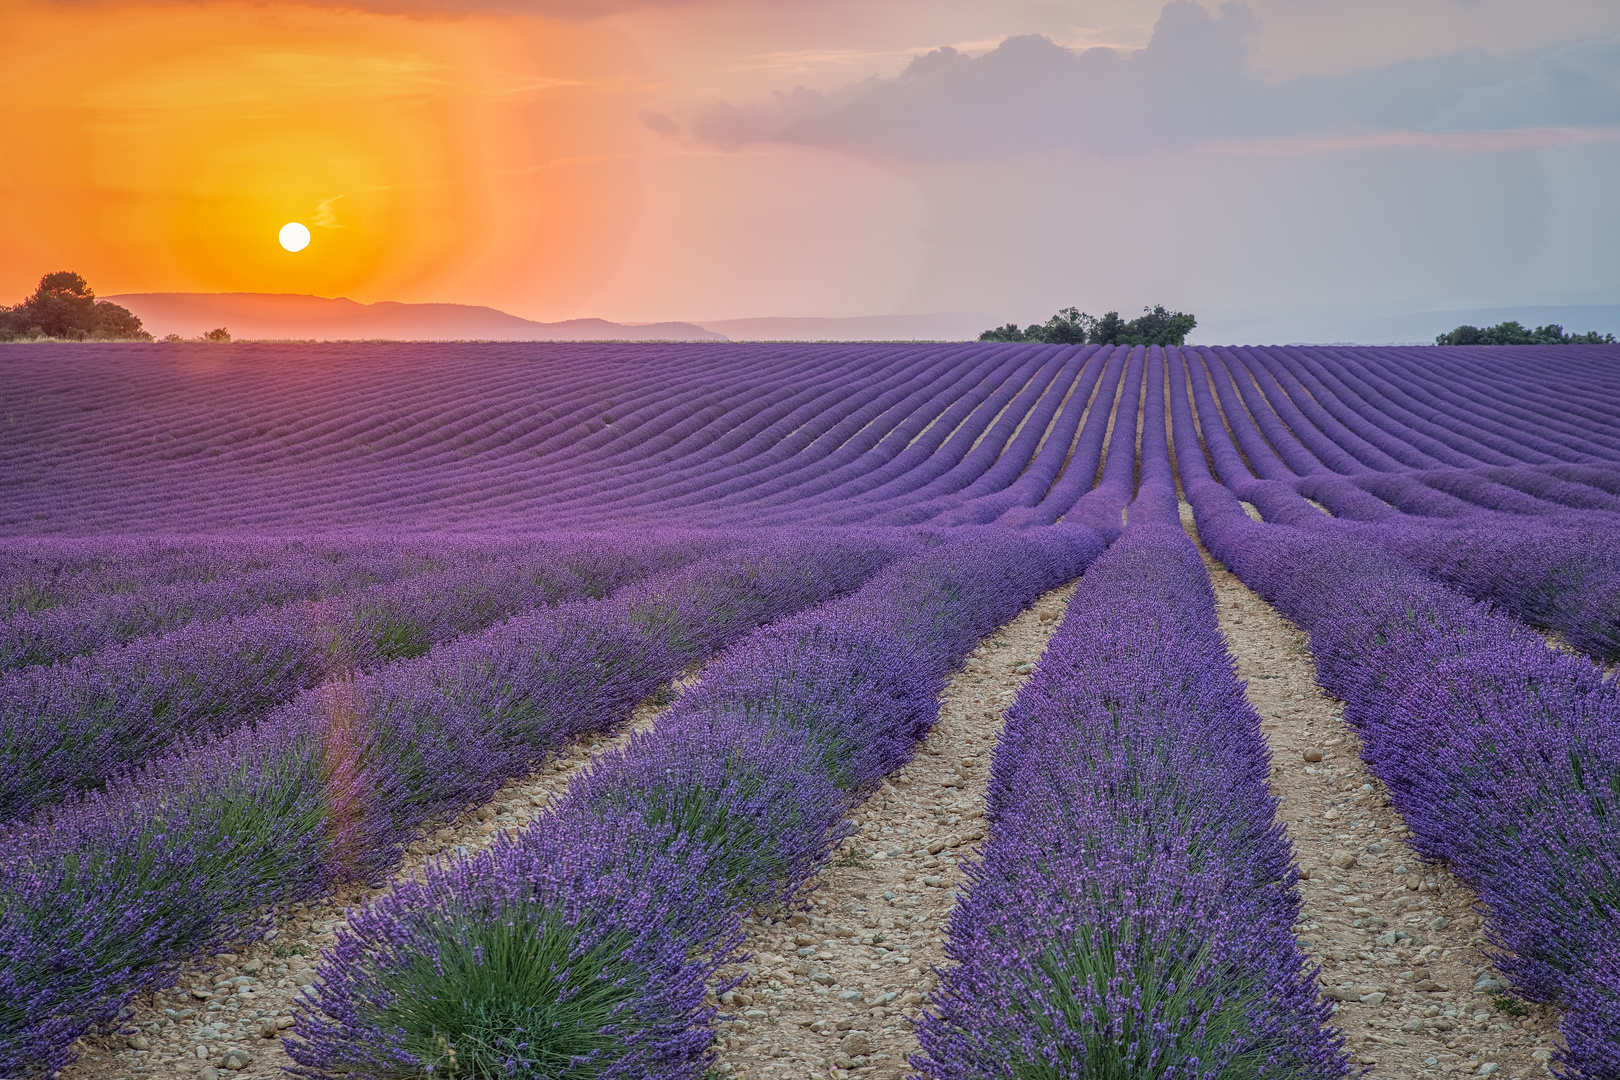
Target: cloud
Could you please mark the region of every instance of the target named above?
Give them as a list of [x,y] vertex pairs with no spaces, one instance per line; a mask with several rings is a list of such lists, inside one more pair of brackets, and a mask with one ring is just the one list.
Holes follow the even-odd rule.
[[1620,124],[1620,41],[1585,42],[1545,54],[1523,78],[1508,62],[1476,48],[1334,76],[1307,75],[1277,82],[1252,70],[1249,61],[1259,22],[1246,3],[1224,3],[1215,14],[1192,0],[1172,0],[1163,7],[1147,47],[1129,53],[1105,47],[1073,51],[1039,35],[1012,36],[977,58],[947,47],[916,57],[898,77],[866,81],[830,94],[797,88],[758,105],[718,103],[697,111],[686,129],[699,142],[731,150],[750,143],[776,141],[830,148],[874,158],[925,161],[996,159],[1052,150],[1097,154],[1125,154],[1296,138],[1321,144],[1398,133],[1496,131],[1524,126]]
[[1474,131],[1532,127],[1620,125],[1620,37],[1576,43],[1553,51],[1538,59],[1527,77],[1470,90],[1462,100],[1436,114],[1437,130]]
[[649,108],[643,108],[638,111],[638,116],[644,126],[649,130],[660,135],[671,136],[678,134],[679,130],[679,125],[673,118],[666,114]]

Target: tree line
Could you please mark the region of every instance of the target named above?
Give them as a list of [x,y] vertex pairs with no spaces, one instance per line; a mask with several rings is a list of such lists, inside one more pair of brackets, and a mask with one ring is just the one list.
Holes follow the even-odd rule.
[[1614,344],[1617,340],[1614,334],[1591,331],[1584,334],[1566,334],[1560,324],[1549,324],[1532,329],[1524,327],[1517,320],[1508,320],[1494,326],[1482,328],[1464,324],[1436,337],[1436,344],[1443,346],[1490,345],[1585,344]]
[[1187,335],[1196,325],[1196,318],[1192,314],[1168,311],[1162,304],[1143,309],[1144,315],[1126,322],[1116,310],[1099,317],[1092,316],[1073,307],[1062,309],[1044,323],[1034,323],[1023,329],[1013,322],[982,333],[978,340],[992,342],[1034,342],[1059,344],[1136,345],[1183,345]]
[[59,271],[43,275],[34,294],[12,307],[0,306],[0,341],[28,340],[45,338],[75,341],[152,341],[152,336],[143,329],[141,320],[126,308],[106,301],[98,301],[88,282],[80,275],[71,271]]

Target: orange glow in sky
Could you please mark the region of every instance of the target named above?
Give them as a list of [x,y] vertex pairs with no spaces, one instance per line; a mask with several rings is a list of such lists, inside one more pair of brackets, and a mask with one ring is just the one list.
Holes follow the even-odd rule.
[[[634,155],[641,139],[630,97],[650,81],[635,51],[613,31],[501,16],[415,17],[302,7],[217,3],[107,6],[49,3],[6,13],[0,40],[0,125],[9,147],[0,162],[0,303],[23,296],[43,271],[71,266],[101,291],[256,291],[405,300],[442,299],[447,292],[527,311],[567,311],[614,270],[640,202]],[[288,222],[309,228],[309,247],[289,252],[278,237]]]
[[[1410,311],[1528,302],[1612,305],[1620,290],[1613,252],[1620,241],[1620,123],[1613,102],[1620,15],[1616,0],[1362,0],[1341,4],[1287,0],[239,0],[0,0],[0,305],[20,301],[47,271],[76,270],[101,294],[176,292],[300,293],[357,300],[481,304],[542,321],[594,316],[623,322],[955,312],[994,324],[1043,320],[1060,308],[1136,310],[1145,303],[1232,317],[1240,334],[1254,312],[1353,310],[1389,303]],[[1220,252],[1219,273],[1201,259],[1165,258],[1166,250]],[[308,229],[308,244],[281,242],[286,225]],[[1362,333],[1343,322],[1322,341]]]

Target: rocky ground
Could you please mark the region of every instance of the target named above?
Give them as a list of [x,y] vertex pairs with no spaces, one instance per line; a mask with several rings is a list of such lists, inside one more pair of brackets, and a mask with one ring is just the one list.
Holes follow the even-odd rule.
[[750,1080],[858,1075],[887,1080],[905,1075],[908,1057],[919,1048],[911,1026],[936,981],[933,968],[945,964],[942,933],[960,878],[958,866],[985,836],[984,801],[991,753],[1006,709],[1055,630],[1073,585],[1050,592],[1015,620],[984,639],[942,694],[940,719],[912,760],[860,809],[859,830],[814,885],[808,911],[784,911],[751,920],[747,930],[751,960],[733,972],[747,977],[724,1001],[736,1018],[722,1025],[721,1073]]
[[1318,690],[1306,636],[1206,554],[1217,597],[1220,623],[1274,755],[1272,785],[1297,858],[1309,879],[1302,883],[1304,910],[1297,932],[1321,970],[1322,995],[1335,1003],[1335,1022],[1372,1080],[1448,1075],[1527,1080],[1548,1075],[1547,1062],[1557,1045],[1556,1013],[1510,999],[1487,954],[1475,895],[1440,866],[1426,863],[1407,846],[1404,825],[1388,804],[1387,793],[1360,761],[1358,740],[1342,720],[1343,705]]

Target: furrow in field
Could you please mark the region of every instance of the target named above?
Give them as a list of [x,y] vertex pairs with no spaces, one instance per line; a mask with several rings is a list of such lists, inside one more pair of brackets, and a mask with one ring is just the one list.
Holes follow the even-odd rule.
[[[1405,842],[1406,828],[1360,757],[1359,741],[1343,719],[1343,705],[1319,690],[1305,635],[1204,551],[1216,593],[1219,622],[1273,754],[1272,788],[1281,801],[1280,813],[1302,869],[1303,912],[1296,932],[1321,971],[1319,981],[1354,1060],[1370,1067],[1369,1080],[1431,1075],[1498,1075],[1506,1080],[1527,1080],[1550,1073],[1546,1064],[1559,1045],[1556,1010],[1522,1003],[1507,1004],[1505,982],[1487,956],[1476,895],[1441,866],[1421,860]],[[1190,507],[1183,503],[1183,517],[1193,538]]]
[[613,735],[591,733],[568,742],[534,772],[507,782],[487,801],[464,812],[406,848],[406,856],[388,882],[378,888],[352,887],[318,901],[295,905],[275,915],[275,928],[267,940],[237,944],[217,956],[192,959],[173,988],[142,994],[125,1010],[129,1014],[115,1032],[80,1039],[78,1059],[58,1073],[58,1080],[117,1080],[131,1076],[154,1080],[218,1080],[219,1076],[274,1077],[294,1064],[282,1049],[281,1038],[291,1026],[296,1000],[314,976],[313,962],[331,946],[351,911],[392,890],[397,883],[417,878],[436,858],[463,856],[486,848],[502,834],[512,834],[540,814],[598,757],[624,747],[635,733],[650,730],[679,692],[697,681],[696,673],[678,679],[632,711],[629,724]]
[[748,1080],[858,1074],[884,1080],[903,1077],[909,1056],[919,1048],[911,1026],[936,982],[934,968],[946,962],[941,934],[959,884],[958,862],[975,851],[985,834],[984,810],[991,751],[1017,689],[1029,676],[1018,667],[1035,661],[1044,650],[1075,587],[1072,582],[1046,594],[1015,619],[982,640],[941,696],[940,717],[912,760],[863,805],[858,815],[859,831],[844,844],[837,859],[820,874],[806,911],[779,911],[751,918],[745,928],[752,959],[724,974],[745,976],[725,1005],[738,1018],[722,1025],[720,1069]]

